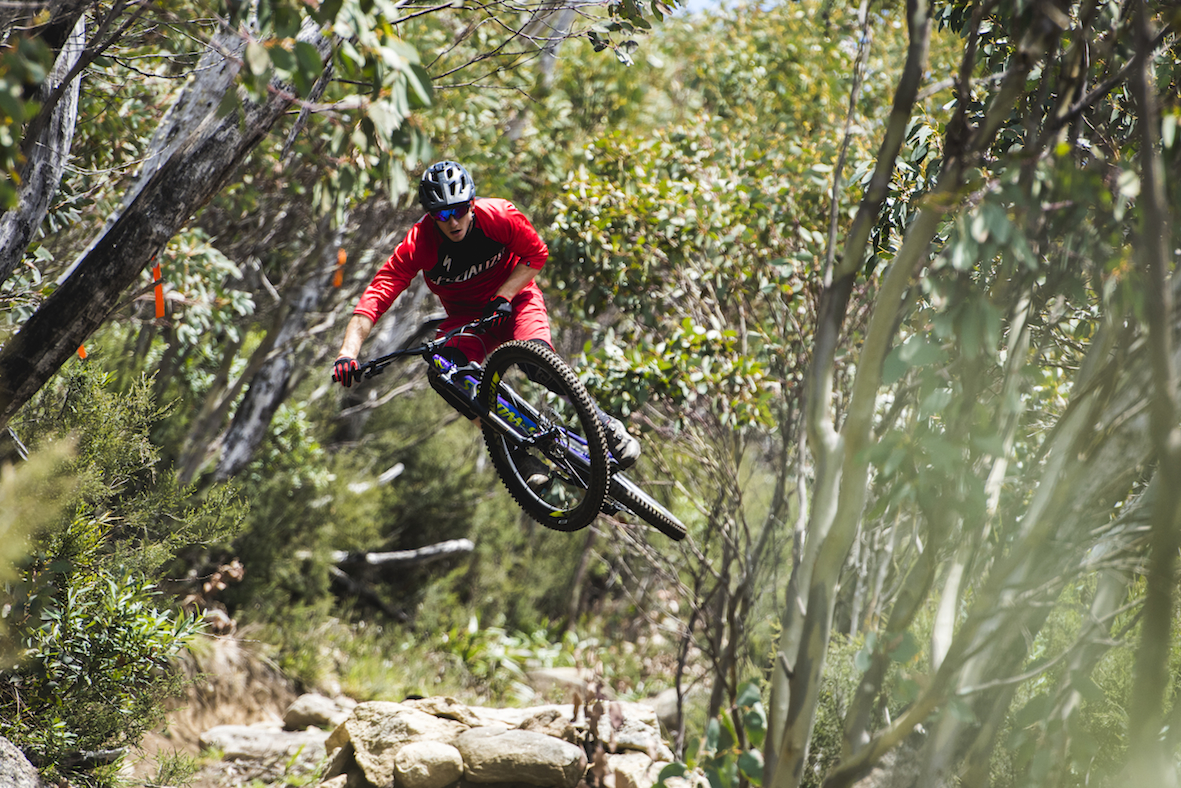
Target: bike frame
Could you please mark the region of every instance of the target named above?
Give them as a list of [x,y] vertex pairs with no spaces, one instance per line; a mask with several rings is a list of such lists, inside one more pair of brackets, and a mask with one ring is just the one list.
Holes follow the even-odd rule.
[[488,325],[490,319],[484,318],[453,329],[416,347],[402,349],[369,361],[359,367],[360,374],[367,379],[377,375],[396,360],[411,356],[421,356],[431,367],[431,384],[449,405],[468,418],[477,419],[491,427],[507,441],[511,450],[527,445],[536,445],[582,484],[590,469],[590,452],[583,437],[558,425],[548,425],[535,408],[507,387],[502,388],[508,393],[498,396],[494,411],[483,410],[476,399],[483,370],[479,364],[458,365],[440,352],[456,336],[477,334]]

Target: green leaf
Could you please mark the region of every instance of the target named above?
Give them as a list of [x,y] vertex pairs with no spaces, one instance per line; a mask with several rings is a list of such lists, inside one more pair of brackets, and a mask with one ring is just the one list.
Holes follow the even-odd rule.
[[1102,703],[1106,698],[1106,694],[1093,680],[1090,676],[1080,671],[1073,671],[1070,678],[1071,686],[1078,691],[1085,701],[1092,703]]
[[1016,715],[1013,715],[1013,728],[1028,728],[1042,719],[1050,710],[1050,697],[1043,692],[1042,695],[1036,695],[1029,699]]
[[907,631],[903,635],[901,642],[890,652],[889,656],[892,661],[902,663],[906,663],[912,660],[921,650],[917,640],[911,632]]
[[[22,124],[25,119],[25,105],[19,94],[14,94],[12,86],[6,83],[0,86],[0,110],[5,114],[12,124],[17,125]],[[19,85],[15,87],[19,90]]]
[[1006,244],[1013,232],[1013,226],[1003,208],[992,203],[987,203],[983,206],[982,211],[989,235],[997,244]]
[[895,696],[898,701],[904,704],[912,703],[918,698],[920,691],[920,685],[914,680],[909,678],[905,678],[898,682]]
[[412,97],[415,101],[415,107],[420,108],[430,106],[433,101],[433,87],[429,73],[420,65],[413,62],[405,72],[407,80],[412,92]]
[[637,41],[629,39],[621,43],[616,49],[616,56],[618,61],[624,65],[629,66],[635,64],[631,56],[639,46]]
[[245,52],[245,60],[250,72],[256,76],[264,74],[271,65],[271,59],[266,47],[256,41],[252,41],[247,46]]
[[324,63],[318,50],[312,43],[300,41],[295,43],[295,56],[301,73],[311,81],[318,78],[324,68]]
[[737,762],[731,757],[727,757],[716,760],[703,769],[711,788],[731,788],[737,784],[738,772]]
[[963,311],[960,327],[960,339],[962,352],[968,360],[974,360],[979,357],[983,350],[984,334],[983,316],[980,310],[974,308],[975,304],[970,304]]
[[300,32],[301,18],[297,10],[279,1],[274,7],[273,12],[273,22],[275,35],[280,38],[293,38]]
[[982,454],[987,454],[993,457],[1000,457],[1004,455],[1004,444],[1002,436],[998,433],[992,433],[985,435],[975,436],[972,440],[972,447]]
[[385,100],[370,103],[365,110],[365,115],[370,118],[379,136],[385,138],[390,138],[402,123],[402,117],[393,109],[393,105]]
[[976,716],[970,705],[960,697],[952,697],[948,703],[948,711],[954,718],[962,723],[971,724],[976,722]]
[[908,338],[903,344],[894,348],[887,356],[883,364],[883,383],[889,385],[900,379],[909,368],[924,366],[942,360],[944,355],[940,346],[924,334],[918,334]]
[[873,650],[867,646],[859,650],[854,657],[854,666],[859,673],[864,673],[869,670],[872,664]]
[[901,346],[896,346],[889,353],[883,363],[882,381],[884,385],[891,385],[901,379],[906,373],[908,366],[901,358]]
[[930,340],[926,333],[909,337],[901,348],[900,357],[910,367],[924,366],[942,360],[943,352],[938,344]]
[[743,717],[743,725],[749,741],[755,747],[761,747],[765,738],[767,730],[767,720],[765,710],[761,702],[758,702],[747,711]]
[[764,764],[763,758],[761,752],[755,748],[742,753],[738,758],[737,765],[743,774],[755,785],[761,785],[763,776]]
[[967,234],[959,236],[952,244],[948,259],[952,266],[958,271],[970,271],[975,266],[977,255],[977,245]]
[[[322,0],[318,8],[312,11],[313,17],[322,25],[329,25],[336,19],[343,5],[343,0]],[[364,13],[369,13],[364,8]]]
[[237,91],[231,87],[222,97],[216,112],[217,117],[223,118],[238,110],[240,106],[240,102]]
[[951,403],[953,396],[953,392],[948,388],[937,388],[925,397],[920,404],[919,413],[920,417],[929,417],[943,412]]
[[1163,148],[1167,150],[1172,148],[1176,137],[1179,117],[1178,112],[1175,111],[1163,114],[1161,124],[1161,139]]
[[734,747],[738,739],[734,723],[729,713],[722,715],[720,719],[721,725],[717,746],[718,751],[727,751]]
[[982,211],[978,211],[971,216],[969,227],[971,236],[977,243],[982,244],[988,240],[989,236],[987,218]]
[[678,762],[674,762],[668,764],[662,768],[658,775],[658,779],[653,788],[664,788],[667,778],[682,777],[687,774],[689,770],[686,764]]
[[717,752],[721,729],[718,719],[716,717],[711,719],[707,725],[704,748],[707,752],[712,754]]
[[296,59],[294,55],[284,47],[279,45],[268,47],[270,58],[276,68],[280,69],[287,72],[293,72],[296,66]]
[[738,694],[736,702],[740,708],[747,708],[752,707],[757,703],[761,702],[761,693],[757,682],[749,681],[740,685],[738,689]]

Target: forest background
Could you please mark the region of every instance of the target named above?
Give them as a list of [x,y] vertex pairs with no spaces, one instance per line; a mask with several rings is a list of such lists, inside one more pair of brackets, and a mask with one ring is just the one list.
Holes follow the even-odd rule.
[[[877,767],[906,785],[1176,785],[1180,734],[1175,586],[1180,479],[1175,333],[1178,85],[1177,6],[1150,2],[764,2],[682,17],[661,3],[417,4],[369,0],[232,3],[58,0],[3,5],[0,153],[9,177],[0,190],[0,424],[3,428],[0,528],[4,596],[0,728],[48,774],[110,783],[113,766],[79,772],[80,754],[135,744],[177,685],[157,668],[230,624],[308,689],[336,684],[358,699],[446,693],[473,702],[528,702],[520,670],[559,663],[591,669],[620,698],[675,688],[683,715],[673,738],[681,768],[700,767],[715,785],[847,786]],[[483,195],[510,197],[529,215],[552,250],[542,277],[561,351],[599,399],[645,438],[637,474],[691,529],[684,544],[606,517],[579,535],[550,532],[522,520],[486,465],[477,431],[443,407],[412,364],[343,395],[327,378],[340,333],[361,288],[418,214],[411,185],[427,161],[463,160]],[[389,577],[347,571],[332,551],[396,551],[469,538],[472,552]],[[368,345],[372,353],[401,344],[433,306],[420,287],[403,298]]]

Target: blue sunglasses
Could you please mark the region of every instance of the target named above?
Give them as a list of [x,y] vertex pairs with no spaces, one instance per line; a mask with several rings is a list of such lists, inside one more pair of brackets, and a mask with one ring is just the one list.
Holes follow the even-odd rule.
[[443,222],[449,221],[453,218],[460,218],[466,215],[471,209],[471,203],[469,202],[454,207],[431,212],[431,215],[436,221]]

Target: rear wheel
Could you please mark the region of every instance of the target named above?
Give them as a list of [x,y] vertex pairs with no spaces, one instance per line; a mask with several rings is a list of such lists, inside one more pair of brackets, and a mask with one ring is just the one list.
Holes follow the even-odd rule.
[[629,479],[618,473],[612,476],[608,497],[673,540],[680,541],[687,535],[687,529],[674,515]]
[[574,531],[586,527],[597,517],[603,505],[610,476],[605,438],[593,401],[573,371],[552,350],[538,342],[511,341],[498,347],[487,359],[477,395],[484,438],[497,473],[522,510],[544,526],[561,531]]

